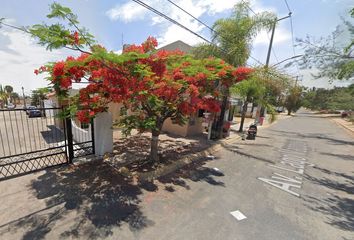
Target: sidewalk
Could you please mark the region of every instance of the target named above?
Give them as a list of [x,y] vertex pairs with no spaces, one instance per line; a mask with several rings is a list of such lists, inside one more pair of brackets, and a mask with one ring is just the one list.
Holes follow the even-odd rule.
[[[192,149],[198,144],[194,143],[194,147],[186,147],[186,154],[179,155],[179,154],[174,153],[175,161],[169,161],[168,164],[162,164],[156,169],[150,169],[150,171],[142,172],[136,171],[132,174],[131,170],[127,176],[130,176],[134,175],[141,180],[149,180],[157,178],[168,174],[188,165],[201,161],[206,161],[214,159],[214,154],[221,149],[224,144],[230,144],[236,142],[242,138],[242,133],[238,133],[240,122],[240,118],[234,118],[234,122],[231,126],[231,130],[229,136],[223,139],[216,141],[209,141],[204,138],[201,143],[198,149]],[[258,128],[265,128],[275,123],[279,120],[285,119],[291,117],[284,114],[282,115],[278,115],[276,121],[272,123],[265,121],[263,125]],[[244,124],[244,132],[250,124],[254,122],[254,119],[250,118],[246,118]],[[185,142],[190,141],[190,138],[179,138],[180,142]],[[119,168],[119,165],[116,165],[117,170],[124,175],[121,168]],[[111,158],[108,162],[112,162]],[[170,139],[171,142],[174,139]],[[199,137],[199,142],[201,139]]]
[[353,134],[354,134],[354,125],[353,123],[346,120],[342,118],[333,118],[332,121],[333,121],[337,124],[343,127],[348,130]]
[[[242,117],[235,117],[232,124],[231,123],[230,129],[231,127],[230,133],[230,137],[232,137],[236,134],[234,133],[239,133],[238,131],[240,126],[241,118]],[[254,123],[255,119],[251,118],[245,118],[244,124],[243,126],[243,130],[244,130],[252,123]]]

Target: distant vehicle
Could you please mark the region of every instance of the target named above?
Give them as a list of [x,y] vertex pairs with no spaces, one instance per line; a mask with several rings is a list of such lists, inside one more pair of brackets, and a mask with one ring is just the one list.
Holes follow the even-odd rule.
[[341,117],[344,118],[351,117],[349,116],[353,115],[353,111],[348,110],[346,111],[342,111],[341,113]]
[[14,109],[15,107],[15,105],[11,103],[10,102],[7,106],[7,109]]
[[257,122],[256,122],[252,124],[251,124],[248,129],[247,132],[247,139],[251,140],[255,140],[257,133]]
[[26,110],[26,114],[29,115],[29,113],[32,109],[33,110],[37,108],[34,106],[27,106],[25,112]]
[[285,108],[282,106],[280,106],[276,108],[276,110],[279,114],[280,113],[285,111]]
[[28,116],[29,118],[36,117],[40,117],[42,116],[42,112],[40,110],[36,109],[32,109],[28,111]]

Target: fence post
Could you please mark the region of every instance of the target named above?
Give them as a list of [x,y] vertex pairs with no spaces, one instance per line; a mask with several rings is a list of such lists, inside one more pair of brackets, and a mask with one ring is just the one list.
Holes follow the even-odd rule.
[[112,116],[109,112],[98,113],[97,115],[94,119],[94,137],[95,155],[98,156],[102,156],[106,153],[112,153],[113,151],[113,137],[112,120]]
[[94,119],[91,119],[91,132],[92,148],[92,154],[95,154],[95,141],[94,126]]
[[68,156],[69,164],[72,164],[73,162],[74,155],[73,144],[72,127],[71,118],[67,118],[65,119],[66,129],[67,140],[68,152]]

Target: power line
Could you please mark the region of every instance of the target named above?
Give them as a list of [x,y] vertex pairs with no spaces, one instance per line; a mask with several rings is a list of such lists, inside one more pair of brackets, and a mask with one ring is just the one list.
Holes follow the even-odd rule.
[[22,27],[15,26],[10,24],[4,23],[5,22],[1,21],[5,19],[1,19],[0,22],[0,28],[1,26],[2,25],[7,26],[7,27],[22,31],[23,32],[30,33],[26,28]]
[[[208,40],[199,34],[190,29],[177,21],[171,18],[163,13],[159,11],[142,1],[138,0],[131,0],[133,1],[149,10],[162,17],[176,25],[184,29],[205,41],[210,44],[214,45],[216,44],[209,40]],[[176,4],[171,1],[168,2],[170,2],[177,7],[186,13],[190,16],[202,23],[204,26],[210,27],[189,13],[185,10],[180,7]],[[257,59],[251,56],[249,56],[249,57],[257,62],[262,65],[264,64]],[[227,53],[225,50],[221,49],[223,52]],[[213,31],[217,34],[218,34],[214,29]]]
[[289,12],[292,12],[290,9],[289,5],[287,1],[288,0],[284,0],[286,5]]
[[203,25],[213,32],[216,33],[216,31],[212,28],[197,18],[188,12],[178,5],[172,1],[170,0],[166,0],[184,12],[191,17],[197,21],[201,24]]
[[199,34],[188,28],[175,20],[171,18],[159,11],[145,3],[139,0],[131,0],[133,1],[144,7],[149,10],[171,22],[186,30],[196,36],[200,38],[209,43],[213,43],[212,42],[208,40]]
[[[209,29],[217,35],[221,37],[222,38],[223,38],[220,34],[208,25],[200,20],[194,16],[178,5],[172,1],[170,0],[166,0],[168,1],[175,6],[190,16]],[[249,57],[257,62],[262,65],[263,65],[259,60],[250,55]]]
[[294,57],[296,54],[294,44],[295,46],[294,37],[293,24],[292,17],[290,17],[290,23],[291,29],[292,43],[293,53]]
[[[249,10],[255,15],[257,15],[257,13],[247,4],[243,2],[245,1],[242,1]],[[277,62],[279,62],[278,58],[275,52],[274,47],[272,47],[272,51],[273,49],[272,53]],[[267,31],[267,37],[270,42],[270,40],[269,33]]]
[[[291,35],[292,41],[293,57],[297,56],[296,55],[295,46],[294,36],[294,32],[293,23],[292,15],[290,15],[290,19]],[[284,1],[289,12],[292,12],[288,3],[287,0],[284,0]],[[300,72],[298,64],[296,62],[296,66],[298,74],[300,74]]]
[[[277,55],[276,55],[274,47],[272,45],[272,51],[273,49],[272,53],[275,58],[276,61],[279,62]],[[270,42],[269,32],[267,32],[267,37]]]

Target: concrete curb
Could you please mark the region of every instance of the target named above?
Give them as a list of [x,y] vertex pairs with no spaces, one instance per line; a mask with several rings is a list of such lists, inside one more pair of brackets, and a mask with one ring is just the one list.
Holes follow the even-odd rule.
[[220,140],[216,142],[213,146],[210,147],[205,150],[198,152],[176,160],[172,163],[167,165],[162,166],[155,170],[150,172],[139,173],[135,172],[136,173],[131,173],[131,176],[137,177],[140,181],[150,181],[159,177],[161,177],[169,174],[173,172],[190,164],[195,163],[199,161],[205,160],[209,156],[211,156],[222,148],[222,144],[228,143],[232,143],[242,138],[239,136],[235,136],[224,140]]
[[[161,166],[155,170],[148,172],[131,172],[123,166],[121,166],[118,168],[110,164],[114,168],[122,175],[126,177],[133,178],[137,178],[141,181],[152,181],[152,180],[169,174],[175,171],[188,165],[205,159],[221,149],[223,144],[230,144],[235,142],[241,139],[241,135],[236,135],[231,137],[217,141],[210,147],[202,151],[196,153],[190,154],[187,156],[176,160],[172,163],[167,165]],[[278,122],[278,121],[292,117],[293,116],[283,116],[282,118],[278,119],[272,123],[260,127],[262,128],[266,128]]]
[[347,125],[343,124],[339,121],[336,121],[336,119],[330,119],[331,121],[335,123],[339,126],[343,127],[344,128],[350,133],[354,136],[354,127],[352,128],[348,127]]

